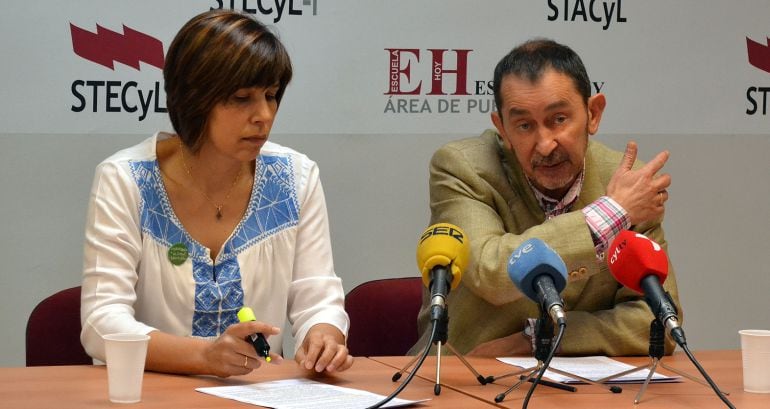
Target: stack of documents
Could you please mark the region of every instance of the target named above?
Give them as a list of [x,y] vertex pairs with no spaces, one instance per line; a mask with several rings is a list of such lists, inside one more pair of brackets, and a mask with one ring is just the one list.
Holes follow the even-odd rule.
[[[384,396],[360,390],[329,385],[306,379],[289,379],[245,385],[197,388],[196,391],[259,406],[282,409],[314,409],[332,407],[336,409],[358,409],[371,406],[383,399]],[[395,407],[409,405],[426,400],[413,401],[395,398],[382,407]]]
[[[590,380],[596,381],[610,377],[633,368],[632,366],[604,356],[591,356],[587,357],[554,357],[550,363],[549,368],[554,368],[577,375]],[[643,368],[638,371],[616,378],[611,379],[608,383],[643,383],[649,373],[649,369]],[[533,358],[513,358],[508,357],[497,359],[504,363],[524,368],[537,366],[537,361]],[[572,383],[580,383],[579,380],[547,370],[543,376],[557,382]],[[666,376],[656,372],[651,379],[650,383],[680,382],[680,376]]]

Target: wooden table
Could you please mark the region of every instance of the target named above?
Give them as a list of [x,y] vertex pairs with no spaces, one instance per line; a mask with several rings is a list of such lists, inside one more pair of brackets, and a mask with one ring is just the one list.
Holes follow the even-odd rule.
[[[213,396],[195,391],[195,388],[247,384],[274,380],[306,377],[307,373],[292,360],[287,359],[280,365],[266,365],[248,375],[223,379],[205,376],[183,376],[146,372],[143,381],[142,402],[135,404],[117,404],[109,402],[106,366],[65,366],[0,368],[0,408],[15,409],[35,408],[58,409],[76,408],[80,409],[114,407],[119,408],[258,408],[256,406]],[[388,396],[398,385],[390,380],[394,372],[390,367],[369,359],[358,357],[351,369],[334,376],[312,377],[328,384],[365,390]],[[422,405],[426,407],[461,408],[485,407],[489,405],[474,397],[449,389],[437,399],[433,394],[433,383],[416,377],[398,397],[406,399],[432,399]]]
[[[577,409],[582,408],[598,409],[609,408],[664,409],[695,408],[727,408],[710,388],[684,378],[682,383],[650,384],[638,405],[632,403],[642,384],[622,385],[623,393],[615,394],[598,386],[588,385],[577,385],[578,391],[574,393],[538,386],[529,403],[529,407],[534,409],[561,408]],[[737,409],[770,408],[770,394],[745,393],[742,388],[742,364],[740,351],[736,350],[700,351],[693,354],[721,389],[730,393],[728,398]],[[503,379],[494,384],[480,385],[471,372],[455,356],[442,356],[441,368],[442,395],[448,390],[453,390],[480,398],[491,404],[495,404],[494,398],[516,382],[513,377]],[[497,376],[511,372],[517,368],[492,359],[478,358],[466,358],[482,376]],[[683,352],[678,352],[671,356],[663,357],[662,362],[675,369],[700,378],[700,374]],[[498,406],[509,408],[520,408],[530,384],[526,383],[512,392]],[[429,357],[416,376],[431,382],[435,381],[436,357]],[[410,357],[373,357],[373,359],[399,369],[408,361]],[[649,364],[649,357],[615,358],[633,366]],[[658,372],[668,375],[675,375],[658,366]]]
[[[224,379],[201,376],[181,376],[146,372],[144,378],[142,402],[130,405],[112,404],[108,400],[106,367],[100,366],[70,366],[15,368],[0,368],[0,408],[16,409],[33,408],[101,408],[105,407],[138,408],[247,408],[255,406],[196,392],[194,388],[246,384],[274,380],[306,377],[307,373],[291,360],[287,360],[281,365],[267,365],[245,376]],[[564,408],[573,409],[633,408],[638,409],[721,408],[725,407],[711,389],[684,378],[682,383],[650,385],[639,405],[632,403],[640,385],[623,385],[624,393],[614,394],[597,386],[579,385],[576,394],[539,386],[529,403],[532,409]],[[513,391],[500,405],[494,402],[495,396],[504,391],[514,382],[513,378],[507,378],[483,387],[456,357],[444,356],[441,363],[441,395],[433,395],[436,357],[429,357],[417,375],[399,397],[407,399],[432,399],[417,407],[466,408],[482,408],[489,407],[520,408],[528,387]],[[701,351],[694,354],[720,387],[730,393],[729,398],[739,409],[770,408],[770,394],[743,393],[740,351]],[[411,357],[359,357],[351,369],[335,376],[320,377],[315,379],[329,384],[365,390],[384,395],[391,393],[398,384],[391,381],[392,375],[408,361]],[[493,359],[469,358],[470,363],[483,375],[502,375],[515,369]],[[663,363],[696,376],[697,371],[682,353],[663,358]],[[634,366],[648,363],[647,357],[618,358]]]

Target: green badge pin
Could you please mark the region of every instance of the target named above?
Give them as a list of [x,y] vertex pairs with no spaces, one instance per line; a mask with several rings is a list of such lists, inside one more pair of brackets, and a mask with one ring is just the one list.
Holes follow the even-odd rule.
[[169,248],[168,253],[168,258],[172,264],[178,266],[182,264],[186,261],[189,256],[189,253],[187,247],[184,243],[176,243]]

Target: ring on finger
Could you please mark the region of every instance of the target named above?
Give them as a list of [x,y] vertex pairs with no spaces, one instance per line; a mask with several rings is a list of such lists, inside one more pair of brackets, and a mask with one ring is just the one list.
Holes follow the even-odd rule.
[[243,366],[245,368],[249,367],[248,366],[248,356],[246,356],[245,359]]

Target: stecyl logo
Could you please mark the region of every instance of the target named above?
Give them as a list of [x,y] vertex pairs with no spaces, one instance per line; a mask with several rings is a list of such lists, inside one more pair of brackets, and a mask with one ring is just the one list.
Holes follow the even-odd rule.
[[[766,45],[755,41],[747,37],[746,41],[748,60],[749,64],[758,69],[766,73],[770,74],[770,38],[766,38]],[[768,107],[768,93],[770,93],[770,86],[749,86],[746,92],[747,100],[750,106],[746,110],[746,114],[751,116],[756,114],[767,115]]]
[[123,34],[118,33],[97,25],[96,34],[70,24],[70,28],[74,53],[83,58],[114,70],[114,62],[119,62],[138,70],[140,69],[139,62],[145,62],[162,70],[164,64],[163,43],[157,39],[123,25]]
[[314,16],[318,14],[317,5],[318,0],[215,0],[216,6],[210,7],[210,10],[226,9],[235,10],[239,10],[249,14],[265,16],[273,18],[273,23],[278,23],[284,16],[300,16],[312,13]]
[[[161,70],[164,66],[164,55],[162,42],[156,38],[123,25],[123,33],[110,30],[97,24],[95,33],[70,23],[70,31],[74,54],[86,60],[107,68],[114,73],[117,62],[140,72],[144,64]],[[76,101],[71,107],[71,111],[79,113],[88,110],[94,113],[100,112],[121,113],[138,113],[138,121],[144,120],[150,112],[164,113],[168,110],[160,103],[165,101],[165,95],[161,97],[161,84],[156,80],[153,85],[142,86],[138,82],[101,79],[75,79],[71,85],[71,92]]]
[[748,60],[751,65],[770,74],[770,38],[766,38],[766,45],[754,41],[747,37],[746,39],[747,45]]
[[608,30],[611,24],[616,23],[623,23],[627,22],[627,18],[622,15],[622,0],[548,0],[547,4],[549,11],[547,17],[548,21],[580,22],[601,24],[603,30]]

